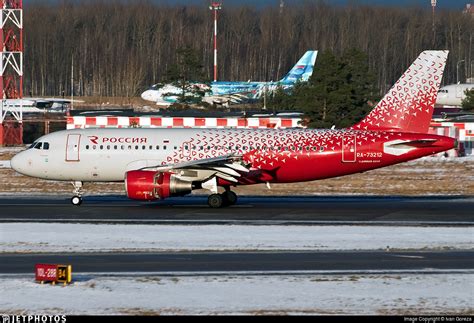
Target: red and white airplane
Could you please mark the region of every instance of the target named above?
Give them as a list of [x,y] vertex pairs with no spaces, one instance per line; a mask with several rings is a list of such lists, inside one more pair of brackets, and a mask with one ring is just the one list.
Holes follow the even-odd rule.
[[[395,164],[434,154],[454,148],[456,144],[455,139],[427,133],[448,53],[447,51],[424,51],[414,62],[372,111],[359,123],[347,129],[328,130],[298,129],[279,130],[229,129],[88,129],[60,131],[41,137],[26,150],[16,155],[11,161],[12,168],[25,175],[52,180],[71,181],[75,188],[71,201],[75,206],[82,203],[82,182],[125,182],[127,196],[132,199],[147,201],[185,195],[196,189],[205,189],[211,192],[207,203],[213,208],[236,204],[237,197],[230,187],[262,183],[283,183],[309,181],[352,174]],[[218,194],[219,189],[224,193]]]

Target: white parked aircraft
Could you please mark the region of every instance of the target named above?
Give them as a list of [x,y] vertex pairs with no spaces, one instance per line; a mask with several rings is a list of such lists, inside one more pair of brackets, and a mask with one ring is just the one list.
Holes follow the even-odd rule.
[[436,104],[440,105],[457,106],[462,106],[462,100],[464,100],[466,96],[465,92],[468,90],[474,89],[474,84],[452,84],[440,88],[436,102]]
[[[64,113],[72,102],[77,103],[82,103],[85,101],[67,99],[59,98],[27,98],[20,99],[12,99],[8,100],[9,110],[18,114],[22,108],[23,113]],[[7,105],[7,102],[3,103]]]
[[[33,143],[29,149],[16,155],[11,161],[11,167],[18,172],[29,176],[52,180],[71,181],[75,189],[71,202],[75,205],[81,205],[82,182],[125,182],[126,195],[131,199],[147,201],[185,195],[196,189],[205,189],[211,192],[208,201],[209,206],[218,207],[235,204],[238,196],[229,189],[237,185],[250,185],[260,183],[284,183],[308,181],[352,174],[399,163],[448,150],[456,147],[456,139],[427,133],[447,57],[448,51],[424,51],[415,61],[408,70],[369,114],[357,124],[347,129],[180,129],[153,128],[143,129],[79,129],[56,132],[42,137]],[[410,79],[414,79],[412,88],[401,86]],[[224,193],[218,194],[218,187],[225,189]]]

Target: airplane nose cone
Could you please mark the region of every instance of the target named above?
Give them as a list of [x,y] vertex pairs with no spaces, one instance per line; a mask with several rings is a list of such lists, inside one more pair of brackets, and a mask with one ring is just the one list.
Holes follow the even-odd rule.
[[149,101],[151,100],[151,94],[149,90],[148,90],[144,92],[143,92],[141,96],[142,98],[143,99]]
[[19,167],[19,159],[18,154],[14,156],[10,161],[11,168],[15,170],[16,171],[18,171]]
[[23,153],[19,153],[13,157],[10,162],[11,168],[15,170],[16,172],[21,173],[23,174],[25,171],[26,161],[24,157]]

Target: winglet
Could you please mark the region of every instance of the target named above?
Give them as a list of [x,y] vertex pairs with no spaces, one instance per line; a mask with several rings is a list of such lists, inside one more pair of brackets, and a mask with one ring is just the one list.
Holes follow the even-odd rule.
[[414,62],[370,113],[360,122],[351,128],[358,130],[383,130],[408,132],[427,133],[432,116],[433,111],[448,55],[448,51],[433,51],[423,51]]

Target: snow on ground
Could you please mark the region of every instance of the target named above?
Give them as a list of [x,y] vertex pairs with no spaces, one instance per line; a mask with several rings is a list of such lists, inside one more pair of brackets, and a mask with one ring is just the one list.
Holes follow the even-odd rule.
[[392,249],[472,249],[474,245],[474,227],[402,227],[368,226],[259,226],[233,225],[112,225],[37,223],[1,223],[0,228],[0,252],[93,252],[144,251],[216,250],[220,251],[225,250],[365,250],[384,249],[388,246]]
[[409,314],[415,315],[432,314],[474,314],[474,274],[406,274],[372,275],[359,275],[248,276],[185,276],[165,277],[161,276],[121,277],[83,277],[69,286],[40,285],[33,282],[33,278],[0,278],[0,293],[3,297],[0,306],[0,313],[29,314],[213,314]]
[[11,165],[9,160],[0,160],[0,168],[11,168]]
[[7,153],[17,153],[26,149],[26,145],[24,146],[20,146],[4,147],[0,147],[0,154]]

